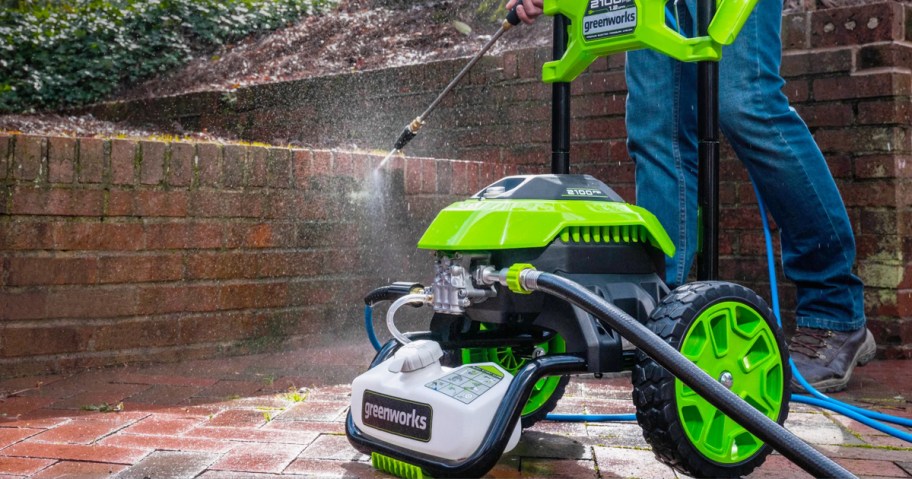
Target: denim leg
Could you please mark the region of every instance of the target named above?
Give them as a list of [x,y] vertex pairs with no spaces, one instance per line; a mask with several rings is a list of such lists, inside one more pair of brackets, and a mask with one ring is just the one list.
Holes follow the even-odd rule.
[[[697,184],[695,180],[697,169],[696,132],[688,126],[696,124],[696,99],[690,86],[695,84],[696,70],[694,65],[679,62],[650,49],[627,52],[626,75],[629,92],[626,107],[626,124],[628,132],[628,150],[636,165],[636,203],[654,214],[667,231],[676,248],[675,256],[666,260],[666,282],[673,287],[685,283],[697,249]],[[681,7],[679,15],[685,29],[690,22],[689,14]]]
[[851,272],[855,258],[855,240],[844,204],[824,158],[805,124],[788,102],[781,90],[784,82],[779,73],[781,58],[780,32],[782,0],[760,0],[756,8],[735,43],[724,48],[720,71],[720,121],[721,129],[748,170],[780,231],[784,275],[797,286],[796,317],[798,326],[845,331],[858,329],[865,324],[862,281]]

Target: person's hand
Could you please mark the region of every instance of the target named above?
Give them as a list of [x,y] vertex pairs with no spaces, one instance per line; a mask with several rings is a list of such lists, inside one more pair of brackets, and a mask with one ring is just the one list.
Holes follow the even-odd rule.
[[[523,0],[523,2],[517,9],[517,15],[521,21],[527,24],[533,23],[537,17],[541,15],[543,11],[543,0]],[[516,4],[518,0],[509,0],[505,8],[509,11]]]

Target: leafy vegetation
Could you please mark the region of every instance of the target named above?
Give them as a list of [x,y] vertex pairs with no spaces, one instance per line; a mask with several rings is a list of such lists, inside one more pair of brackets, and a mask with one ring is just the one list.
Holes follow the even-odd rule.
[[123,84],[138,81],[168,70],[189,60],[192,54],[234,41],[252,33],[276,29],[300,18],[323,10],[335,0],[0,0],[0,27],[0,111],[24,111],[80,105],[99,100]]

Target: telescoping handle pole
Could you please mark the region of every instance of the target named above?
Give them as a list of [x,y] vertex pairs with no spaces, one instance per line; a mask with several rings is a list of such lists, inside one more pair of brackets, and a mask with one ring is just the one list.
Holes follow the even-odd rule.
[[[552,86],[552,151],[551,170],[552,174],[569,174],[570,124],[570,82],[555,82]],[[568,42],[568,19],[563,15],[554,15],[553,38],[553,60],[560,60],[566,51]]]
[[[719,234],[719,160],[720,152],[718,111],[719,83],[719,63],[715,61],[702,61],[697,63],[698,75],[697,83],[698,149],[698,201],[702,242],[698,263],[697,280],[718,280]],[[698,0],[697,9],[697,20],[698,36],[708,36],[708,29],[716,10],[716,0]]]

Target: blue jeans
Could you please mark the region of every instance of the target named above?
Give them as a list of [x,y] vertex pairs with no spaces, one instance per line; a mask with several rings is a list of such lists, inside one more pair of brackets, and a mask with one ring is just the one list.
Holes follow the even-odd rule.
[[[780,77],[782,0],[761,0],[734,43],[724,48],[720,69],[720,128],[757,186],[761,196],[780,229],[784,275],[797,286],[796,318],[798,326],[843,331],[856,330],[865,324],[862,281],[851,272],[855,258],[855,242],[847,212],[825,160],[808,129],[781,91],[785,81]],[[696,64],[682,63],[648,49],[627,54],[627,109],[628,149],[636,165],[637,203],[656,215],[678,248],[674,257],[667,260],[666,280],[672,288],[685,282],[697,249],[697,201]],[[692,32],[695,15],[695,1],[687,0],[677,7],[682,30]]]

